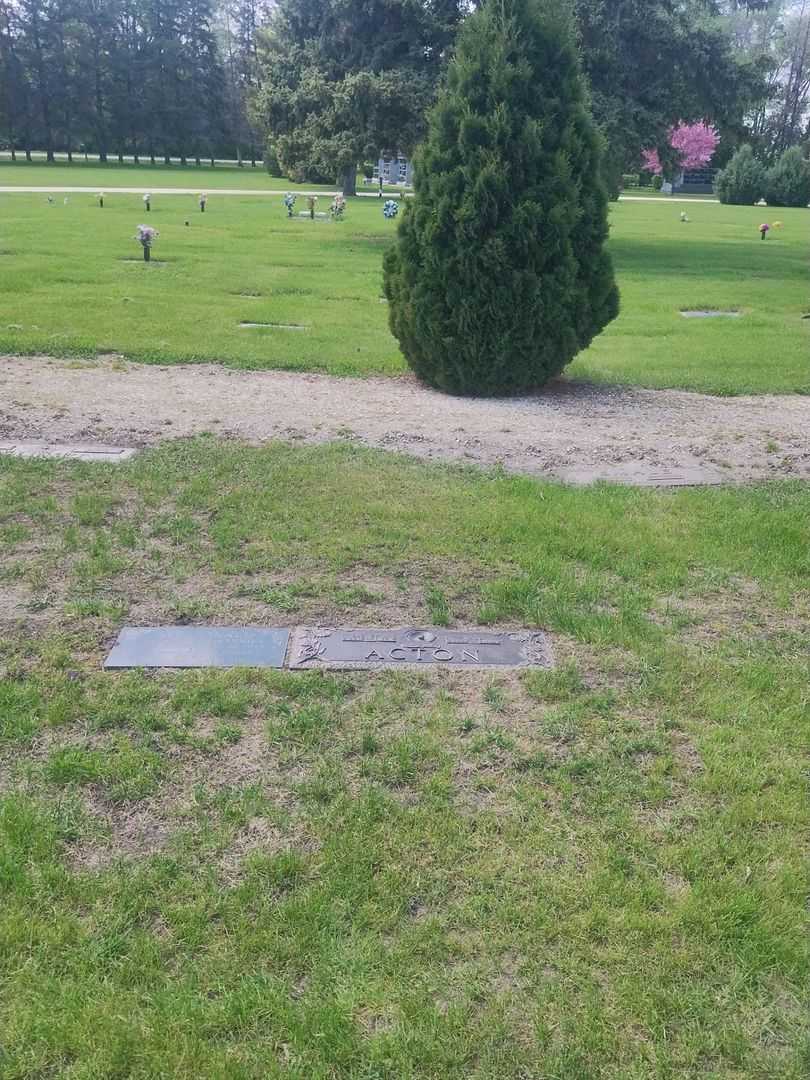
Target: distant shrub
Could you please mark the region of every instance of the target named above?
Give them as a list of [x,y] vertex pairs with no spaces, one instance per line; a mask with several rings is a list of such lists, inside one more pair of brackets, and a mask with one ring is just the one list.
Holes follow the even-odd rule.
[[752,205],[764,196],[766,185],[766,171],[761,162],[756,158],[751,145],[744,145],[738,149],[725,167],[715,178],[715,191],[721,203],[740,205]]
[[801,148],[797,146],[784,152],[767,173],[765,187],[765,198],[769,205],[785,207],[806,207],[810,201],[810,163],[805,157]]
[[654,190],[659,191],[662,189],[664,180],[662,175],[654,175],[652,178],[652,186]]
[[279,177],[283,175],[281,165],[274,146],[269,140],[265,147],[264,154],[264,165],[269,175]]

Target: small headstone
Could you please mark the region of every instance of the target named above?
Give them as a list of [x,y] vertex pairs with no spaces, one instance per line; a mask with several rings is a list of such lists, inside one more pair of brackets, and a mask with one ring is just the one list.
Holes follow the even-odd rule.
[[122,629],[115,645],[104,663],[104,669],[137,668],[266,667],[283,668],[289,637],[288,629],[168,626],[164,627],[126,627]]
[[541,632],[496,633],[485,630],[452,630],[433,628],[349,628],[299,627],[294,630],[288,665],[294,669],[319,668],[364,669],[431,666],[458,669],[498,667],[552,667],[553,661],[550,644],[546,636]]
[[735,318],[740,317],[741,313],[735,310],[710,310],[683,310],[679,313],[685,318]]

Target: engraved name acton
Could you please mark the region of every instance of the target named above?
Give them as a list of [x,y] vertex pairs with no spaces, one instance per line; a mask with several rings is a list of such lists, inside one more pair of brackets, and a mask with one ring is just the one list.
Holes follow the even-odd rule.
[[371,628],[300,627],[294,632],[289,664],[292,668],[315,667],[355,668],[392,667],[406,665],[441,665],[461,668],[499,666],[519,667],[534,666],[548,667],[552,665],[551,651],[546,635],[535,631],[516,633],[489,633],[485,631],[461,631],[409,628],[387,630]]

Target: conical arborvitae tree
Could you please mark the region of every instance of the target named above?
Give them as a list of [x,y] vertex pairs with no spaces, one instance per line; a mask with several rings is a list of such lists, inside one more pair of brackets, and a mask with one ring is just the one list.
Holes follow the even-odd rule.
[[618,312],[618,294],[604,244],[607,237],[607,195],[600,176],[601,145],[587,107],[569,12],[560,0],[487,0],[464,24],[445,84],[431,115],[426,139],[416,156],[415,197],[400,223],[397,241],[385,257],[384,278],[391,327],[411,368],[426,382],[448,392],[479,395],[511,393],[538,387],[557,374]]

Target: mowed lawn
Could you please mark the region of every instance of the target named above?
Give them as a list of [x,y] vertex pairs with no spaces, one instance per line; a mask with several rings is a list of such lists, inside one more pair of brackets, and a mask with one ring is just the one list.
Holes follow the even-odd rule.
[[144,191],[161,187],[198,188],[203,191],[241,188],[284,192],[288,190],[338,190],[335,184],[296,184],[282,177],[270,177],[260,162],[253,168],[248,160],[241,168],[234,165],[219,164],[213,167],[205,161],[198,167],[192,163],[184,166],[175,162],[167,166],[159,161],[153,166],[146,162],[136,166],[130,162],[119,163],[114,160],[102,165],[92,160],[86,163],[77,156],[72,165],[60,160],[54,163],[0,160],[0,190],[5,186],[97,186],[99,190],[117,187],[142,187]]
[[[57,196],[49,206],[44,195],[0,195],[0,351],[87,355],[115,351],[137,360],[160,363],[214,361],[232,366],[323,371],[341,375],[398,374],[407,369],[388,328],[386,306],[381,300],[381,258],[395,231],[395,223],[384,219],[378,199],[352,200],[344,223],[288,219],[279,197],[218,197],[212,191],[206,213],[200,215],[194,195],[156,195],[149,215],[138,196],[109,193],[102,210],[91,195]],[[567,372],[572,377],[658,387],[678,387],[718,393],[810,392],[810,320],[801,317],[810,310],[808,211],[729,207],[708,203],[688,204],[689,223],[678,220],[684,204],[662,201],[611,206],[611,244],[622,294],[622,313]],[[145,267],[133,231],[142,220],[160,230],[151,265]],[[739,310],[739,318],[686,319],[679,313],[686,308]],[[763,218],[782,222],[763,243],[756,228]],[[242,327],[243,321],[282,325]],[[322,197],[318,210],[327,211],[330,199]]]
[[[804,1080],[810,1068],[810,940],[807,905],[810,492],[805,484],[660,492],[605,487],[582,491],[494,474],[428,466],[353,446],[248,448],[202,439],[169,444],[118,467],[0,458],[0,1070],[5,1080],[90,1077],[352,1080],[592,1080]],[[238,671],[102,673],[101,660],[123,621],[284,625],[298,622],[539,626],[551,631],[558,665],[553,672],[306,673]]]

